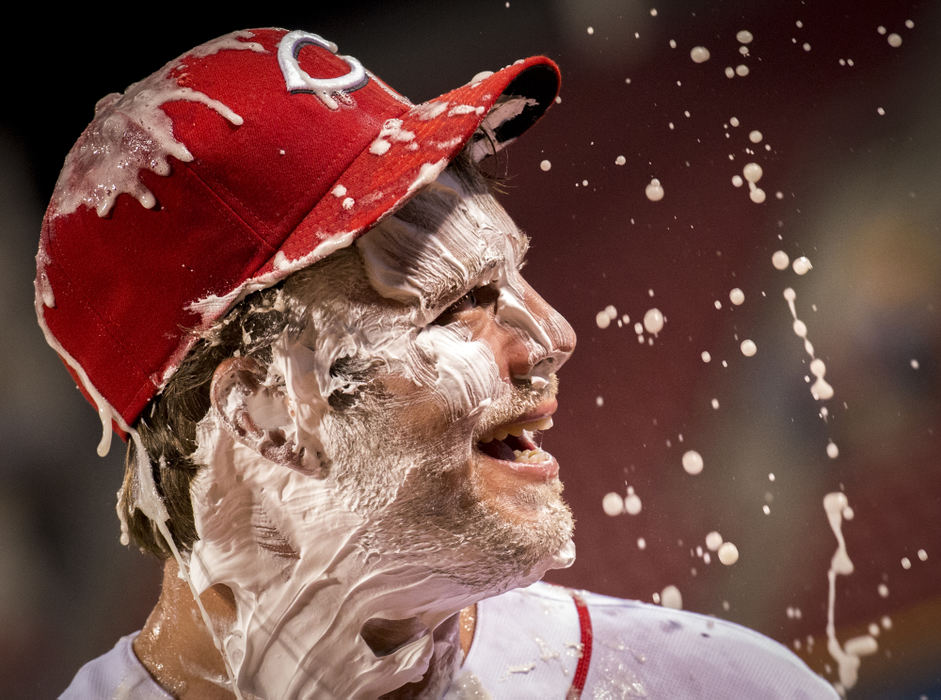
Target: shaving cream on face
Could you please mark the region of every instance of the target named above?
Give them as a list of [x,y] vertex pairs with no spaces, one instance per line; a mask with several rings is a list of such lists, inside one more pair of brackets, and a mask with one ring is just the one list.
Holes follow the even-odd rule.
[[[237,437],[215,406],[200,425],[196,461],[206,465],[193,482],[193,504],[199,538],[192,550],[191,575],[198,592],[220,583],[233,590],[236,619],[220,636],[241,690],[261,697],[376,696],[421,678],[428,668],[442,623],[471,603],[540,578],[547,569],[572,563],[571,516],[561,499],[559,482],[523,484],[495,495],[480,478],[475,441],[482,427],[512,420],[552,395],[553,371],[567,356],[567,324],[529,289],[517,270],[522,242],[510,219],[494,220],[456,180],[441,179],[430,195],[447,197],[449,214],[430,229],[407,219],[414,207],[363,236],[359,246],[341,251],[288,281],[290,296],[309,301],[304,330],[277,341],[263,387],[221,411],[243,408],[259,418],[260,435]],[[525,344],[534,364],[543,363],[547,380],[521,388],[501,375],[494,349],[464,323],[433,324],[433,319],[464,293],[484,283],[500,290],[494,320]],[[262,457],[262,441],[275,435],[299,457],[295,464],[278,463]],[[409,251],[404,269],[390,234]],[[521,510],[528,515],[523,523],[507,515]]]

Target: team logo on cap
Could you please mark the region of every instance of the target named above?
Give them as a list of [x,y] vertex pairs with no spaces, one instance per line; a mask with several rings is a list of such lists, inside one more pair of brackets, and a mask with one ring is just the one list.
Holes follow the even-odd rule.
[[297,57],[303,47],[309,45],[318,46],[336,54],[338,50],[337,45],[313,33],[298,30],[287,33],[278,44],[278,61],[289,92],[296,93],[311,93],[317,96],[326,107],[336,110],[340,105],[336,98],[365,86],[369,78],[361,63],[353,56],[338,56],[351,68],[347,74],[332,78],[316,78],[311,76],[299,65]]

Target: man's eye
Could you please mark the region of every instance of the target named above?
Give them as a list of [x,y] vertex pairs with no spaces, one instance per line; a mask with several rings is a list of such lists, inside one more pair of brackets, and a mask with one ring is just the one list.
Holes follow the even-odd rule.
[[477,289],[473,289],[467,293],[451,305],[444,313],[446,315],[453,315],[474,308],[478,306]]
[[433,323],[440,324],[446,324],[452,321],[456,315],[462,312],[471,310],[478,307],[477,288],[468,292],[456,301],[439,315]]
[[435,323],[444,324],[449,322],[460,313],[470,311],[476,308],[494,306],[499,295],[498,289],[493,284],[488,284],[471,290],[458,299],[435,319]]

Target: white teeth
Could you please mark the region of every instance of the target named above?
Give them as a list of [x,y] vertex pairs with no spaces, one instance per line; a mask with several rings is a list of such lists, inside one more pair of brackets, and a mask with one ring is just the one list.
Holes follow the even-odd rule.
[[515,462],[540,463],[545,461],[545,455],[546,453],[539,449],[528,449],[523,451],[518,450],[514,450]]
[[479,441],[483,443],[489,442],[493,440],[504,440],[509,434],[520,438],[525,431],[540,431],[550,429],[553,425],[552,417],[548,417],[533,421],[508,424],[496,429],[491,433],[481,436]]
[[533,430],[547,430],[553,426],[553,422],[552,418],[548,416],[540,420],[530,423],[526,425],[526,429]]

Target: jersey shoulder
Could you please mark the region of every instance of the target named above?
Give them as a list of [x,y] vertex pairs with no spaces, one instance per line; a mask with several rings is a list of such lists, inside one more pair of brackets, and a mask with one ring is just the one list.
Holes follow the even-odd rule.
[[481,602],[478,608],[478,631],[464,667],[495,698],[521,693],[520,697],[536,697],[539,691],[562,698],[579,676],[585,697],[628,697],[635,696],[701,698],[728,697],[771,698],[838,698],[831,685],[812,672],[798,657],[781,644],[757,632],[734,623],[704,615],[540,583]]
[[135,698],[135,700],[172,700],[172,696],[166,693],[152,678],[133,652],[132,643],[137,633],[120,638],[111,650],[83,665],[76,674],[71,683],[60,696],[60,700],[86,700],[120,698]]

